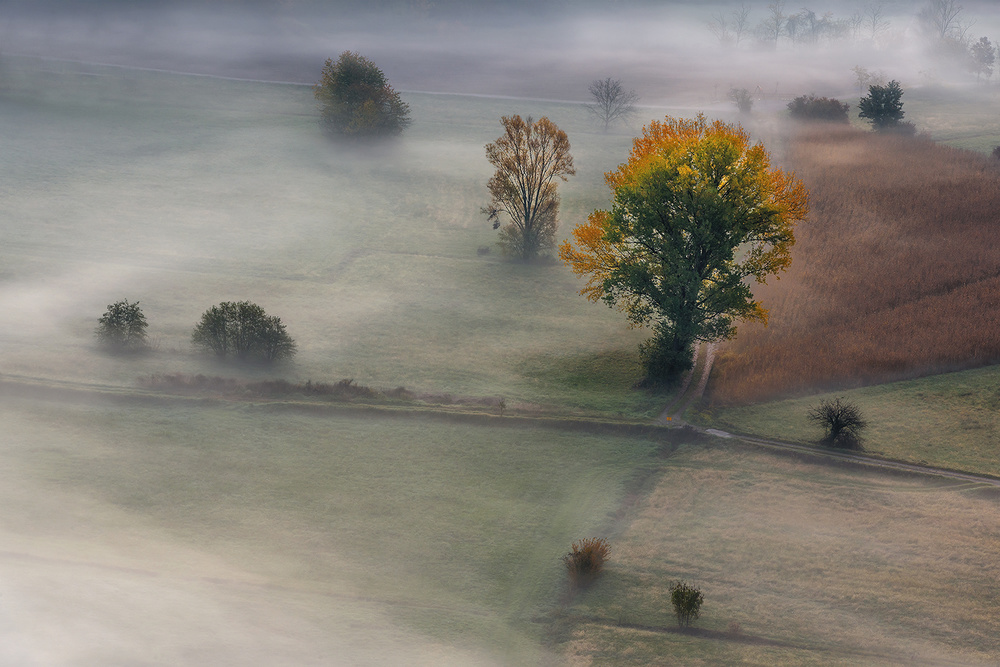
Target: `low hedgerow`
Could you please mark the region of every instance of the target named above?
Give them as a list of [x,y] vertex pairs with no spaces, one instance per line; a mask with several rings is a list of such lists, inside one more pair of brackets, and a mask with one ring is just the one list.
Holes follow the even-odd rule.
[[813,95],[797,97],[786,105],[790,112],[791,117],[798,120],[823,121],[845,123],[849,123],[848,111],[849,105],[833,98],[821,97],[817,98]]

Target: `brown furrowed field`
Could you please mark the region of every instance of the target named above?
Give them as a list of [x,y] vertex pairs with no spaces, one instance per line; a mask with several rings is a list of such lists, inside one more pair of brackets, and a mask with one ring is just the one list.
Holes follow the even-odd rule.
[[811,216],[797,228],[792,267],[782,278],[756,290],[770,314],[769,326],[746,325],[720,355],[713,377],[713,400],[722,405],[796,394],[807,390],[851,387],[988,364],[1000,360],[1000,243],[997,226],[1000,209],[1000,163],[982,155],[939,145],[928,140],[874,135],[844,126],[802,128],[790,143],[788,163],[810,190]]

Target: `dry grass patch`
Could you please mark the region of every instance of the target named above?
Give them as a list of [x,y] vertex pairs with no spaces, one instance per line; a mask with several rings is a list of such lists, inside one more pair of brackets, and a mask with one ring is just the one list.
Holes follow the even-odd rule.
[[[576,623],[569,644],[570,653],[588,652],[595,664],[923,664],[996,662],[1000,657],[1000,622],[995,613],[995,601],[1000,593],[1000,565],[995,556],[1000,540],[1000,504],[996,497],[970,486],[814,465],[764,453],[722,448],[682,449],[665,462],[666,473],[629,529],[615,539],[616,555],[604,578],[567,610]],[[670,603],[669,583],[678,578],[697,584],[705,598],[698,626],[688,631],[677,630]],[[740,633],[729,631],[738,622]]]
[[1000,254],[996,249],[996,211],[1000,209],[1000,169],[984,156],[916,139],[873,135],[844,127],[805,128],[792,140],[789,162],[811,191],[811,218],[798,226],[791,270],[781,279],[756,290],[770,312],[770,326],[745,325],[738,338],[721,352],[713,379],[713,399],[720,404],[744,402],[820,388],[830,389],[878,383],[940,371],[979,366],[1000,360]]

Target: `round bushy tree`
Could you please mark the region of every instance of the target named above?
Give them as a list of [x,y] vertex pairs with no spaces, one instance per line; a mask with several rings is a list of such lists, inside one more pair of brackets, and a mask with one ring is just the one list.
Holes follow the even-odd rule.
[[131,303],[126,300],[122,300],[108,305],[107,310],[99,320],[99,324],[95,331],[95,335],[101,345],[114,353],[138,352],[147,349],[147,337],[146,332],[147,322],[138,302]]
[[894,80],[884,86],[874,85],[869,86],[869,95],[860,99],[859,104],[859,118],[868,119],[876,131],[883,132],[895,130],[900,125],[905,113],[902,109],[903,105],[901,99],[903,91],[898,81]]
[[382,70],[371,61],[357,53],[344,51],[336,62],[329,59],[325,62],[320,81],[314,88],[314,95],[321,105],[321,121],[325,129],[332,134],[350,137],[396,135],[403,131],[410,123],[409,108],[389,84]]
[[248,301],[235,302],[224,302],[207,310],[193,332],[192,341],[196,346],[222,357],[231,357],[241,360],[254,360],[269,362],[292,356],[297,347],[278,317],[268,316],[261,307]]

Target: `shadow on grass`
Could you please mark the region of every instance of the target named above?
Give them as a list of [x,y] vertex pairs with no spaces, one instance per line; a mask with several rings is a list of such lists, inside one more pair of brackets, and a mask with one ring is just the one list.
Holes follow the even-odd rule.
[[894,656],[889,654],[848,647],[788,641],[741,632],[724,631],[695,627],[687,627],[643,624],[630,622],[620,619],[610,619],[599,616],[579,615],[567,615],[562,621],[572,627],[585,622],[611,629],[617,628],[663,635],[675,635],[745,646],[773,648],[826,653],[836,653],[838,657],[846,657],[865,661],[890,659]]

